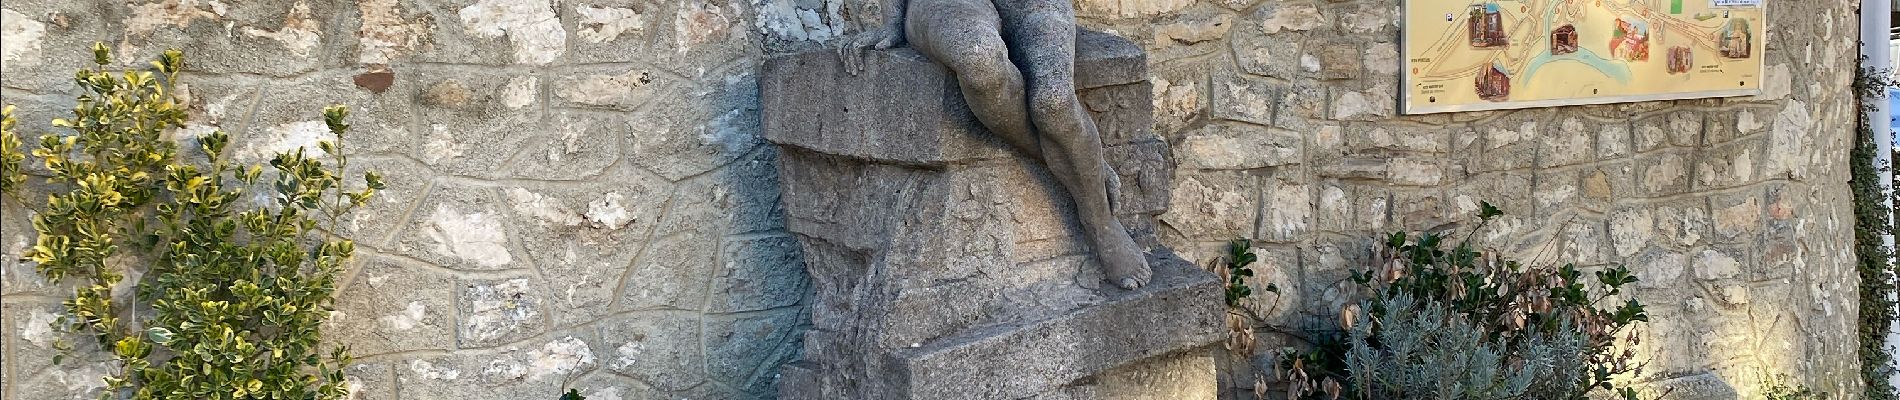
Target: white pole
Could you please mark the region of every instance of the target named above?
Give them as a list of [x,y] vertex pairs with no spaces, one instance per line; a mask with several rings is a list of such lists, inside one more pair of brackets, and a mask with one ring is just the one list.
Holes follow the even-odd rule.
[[[1893,0],[1863,0],[1861,6],[1861,53],[1863,60],[1861,67],[1864,71],[1878,71],[1891,74],[1892,64],[1891,14],[1893,10]],[[1886,90],[1882,89],[1869,98],[1861,99],[1869,104],[1870,114],[1866,120],[1878,149],[1875,158],[1877,168],[1890,165],[1893,146],[1890,123],[1891,113],[1886,96]],[[1900,348],[1900,324],[1896,324],[1889,333],[1885,341],[1889,347]],[[1893,181],[1891,168],[1879,171],[1881,185],[1888,185]],[[1889,249],[1894,249],[1894,236],[1890,233],[1883,238]],[[1900,373],[1890,374],[1889,381],[1900,388]],[[1893,196],[1889,194],[1882,199],[1891,211],[1893,204]]]

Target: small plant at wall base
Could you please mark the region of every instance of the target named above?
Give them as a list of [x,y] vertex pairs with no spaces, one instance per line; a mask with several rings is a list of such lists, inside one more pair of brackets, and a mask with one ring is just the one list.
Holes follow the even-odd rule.
[[1828,392],[1817,392],[1805,386],[1800,385],[1790,386],[1784,382],[1792,379],[1785,375],[1777,375],[1774,379],[1762,382],[1761,386],[1765,389],[1761,396],[1767,400],[1819,400],[1831,398]]
[[[1225,302],[1228,307],[1226,321],[1230,330],[1225,346],[1228,350],[1243,356],[1252,356],[1255,351],[1255,334],[1257,321],[1263,320],[1254,310],[1246,306],[1246,300],[1254,294],[1254,288],[1249,283],[1249,279],[1257,274],[1251,265],[1258,261],[1250,239],[1236,238],[1228,243],[1228,254],[1218,266],[1212,268],[1225,283]],[[1260,289],[1265,292],[1278,294],[1280,290],[1276,284],[1268,283]],[[1256,376],[1256,390],[1264,389],[1265,376]],[[1274,308],[1278,308],[1277,298]]]
[[[353,242],[325,237],[320,228],[336,226],[337,217],[368,200],[383,185],[376,173],[365,174],[363,191],[344,191],[342,137],[349,129],[346,109],[338,105],[322,111],[333,138],[317,144],[335,162],[328,165],[300,150],[277,155],[270,163],[275,175],[267,178],[263,166],[239,166],[223,160],[229,137],[218,131],[196,138],[207,163],[181,161],[172,132],[185,123],[186,109],[171,95],[184,61],[178,50],[167,51],[146,71],[106,71],[112,57],[103,43],[92,49],[96,68],[80,70],[74,79],[83,91],[70,118],[51,121],[69,133],[43,135],[31,154],[48,172],[36,184],[52,191],[31,222],[39,237],[25,255],[46,280],[78,284],[55,327],[93,337],[116,361],[121,369],[107,375],[101,399],[339,399],[347,394],[342,369],[352,360],[344,348],[320,352],[321,325],[331,311],[337,276],[354,252]],[[25,159],[10,106],[0,136],[0,183],[17,200],[28,180],[19,164]],[[246,191],[264,187],[269,203],[240,211],[240,205],[257,197]],[[122,285],[133,285],[127,294],[114,294]],[[62,342],[55,345],[70,353],[74,345]]]
[[1855,230],[1855,253],[1859,276],[1859,349],[1864,390],[1862,398],[1870,400],[1891,400],[1900,399],[1889,379],[1895,373],[1893,349],[1886,346],[1885,340],[1900,312],[1892,296],[1896,293],[1895,266],[1891,264],[1892,249],[1886,247],[1883,236],[1893,229],[1890,211],[1882,200],[1889,194],[1880,179],[1879,170],[1891,166],[1876,166],[1877,153],[1876,140],[1891,140],[1875,136],[1869,126],[1869,116],[1876,102],[1884,100],[1888,89],[1896,86],[1890,69],[1871,70],[1863,69],[1858,71],[1854,85],[1861,102],[1857,115],[1857,129],[1854,146],[1850,153],[1851,187],[1854,196]]
[[[1256,272],[1249,266],[1258,260],[1252,249],[1252,241],[1244,238],[1237,238],[1229,243],[1229,252],[1226,265],[1222,275],[1227,283],[1225,299],[1227,305],[1232,308],[1242,307],[1242,301],[1253,294],[1253,288],[1247,283],[1247,279],[1254,276]],[[1267,292],[1278,293],[1279,289],[1275,284],[1269,283],[1262,289]]]
[[[1474,250],[1467,236],[1453,245],[1440,233],[1415,235],[1395,233],[1387,237],[1373,267],[1354,271],[1352,280],[1370,293],[1365,299],[1340,311],[1340,326],[1345,338],[1321,340],[1312,351],[1287,351],[1281,364],[1294,377],[1306,380],[1292,382],[1290,395],[1326,399],[1586,399],[1594,393],[1613,393],[1618,398],[1635,399],[1635,390],[1612,383],[1614,377],[1639,373],[1642,367],[1629,347],[1639,343],[1633,327],[1649,319],[1643,305],[1635,300],[1617,301],[1623,287],[1638,280],[1626,268],[1614,267],[1587,275],[1571,264],[1557,267],[1529,266]],[[1488,204],[1482,204],[1473,236],[1503,212]]]

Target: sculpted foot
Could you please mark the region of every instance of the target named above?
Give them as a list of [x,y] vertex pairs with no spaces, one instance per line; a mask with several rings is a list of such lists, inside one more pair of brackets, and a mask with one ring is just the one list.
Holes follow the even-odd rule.
[[1097,239],[1097,256],[1108,280],[1125,289],[1133,290],[1141,287],[1150,282],[1153,274],[1142,249],[1121,227],[1117,221],[1105,232],[1099,232]]

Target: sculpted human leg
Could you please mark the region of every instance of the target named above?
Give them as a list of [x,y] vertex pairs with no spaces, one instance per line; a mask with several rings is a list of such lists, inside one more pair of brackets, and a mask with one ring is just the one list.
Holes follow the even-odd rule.
[[1141,246],[1135,242],[1111,211],[1108,174],[1099,132],[1077,98],[1074,82],[1075,32],[1073,7],[1069,0],[994,0],[1002,20],[1005,40],[1011,45],[1012,55],[1026,72],[1030,120],[1042,143],[1045,163],[1064,185],[1076,202],[1080,219],[1108,278],[1124,288],[1135,288],[1146,284],[1153,277]]
[[1111,211],[1110,190],[1113,177],[1103,158],[1101,140],[1095,126],[1076,98],[1073,75],[1075,27],[1071,0],[907,0],[902,24],[908,43],[955,74],[967,104],[989,130],[1028,155],[1039,157],[1075,201],[1082,224],[1109,281],[1130,290],[1146,284],[1153,276],[1143,253]]
[[1042,152],[1029,118],[1024,80],[1021,72],[1009,59],[1009,50],[1001,35],[1000,17],[989,0],[910,0],[904,25],[908,41],[915,49],[950,69],[956,77],[965,101],[982,124],[1009,144],[1033,158],[1040,157]]

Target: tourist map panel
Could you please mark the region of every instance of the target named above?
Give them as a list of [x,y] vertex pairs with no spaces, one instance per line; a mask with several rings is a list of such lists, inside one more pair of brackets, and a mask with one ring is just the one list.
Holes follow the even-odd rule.
[[1404,1],[1402,107],[1405,114],[1414,114],[1709,97],[1754,95],[1760,93],[1765,16],[1762,0],[1408,0]]

